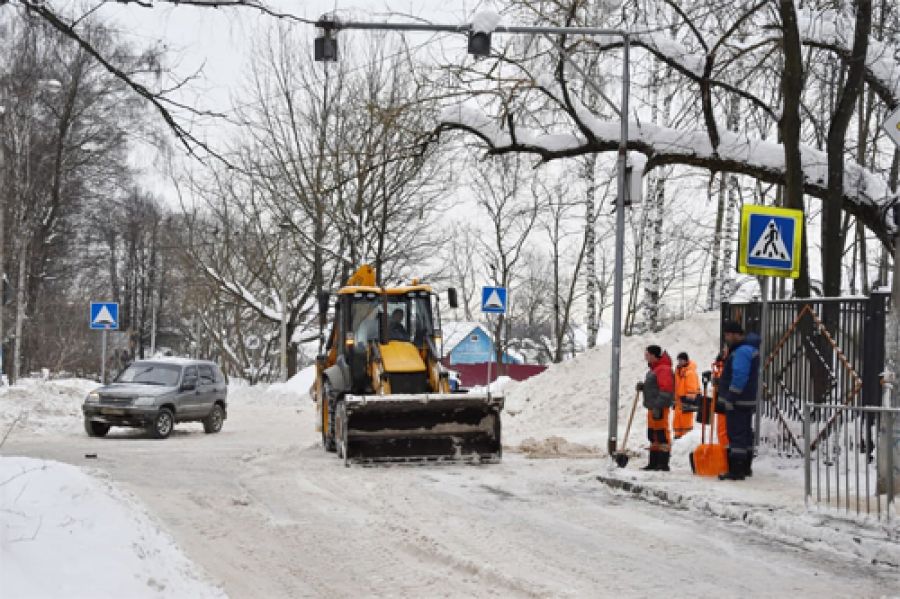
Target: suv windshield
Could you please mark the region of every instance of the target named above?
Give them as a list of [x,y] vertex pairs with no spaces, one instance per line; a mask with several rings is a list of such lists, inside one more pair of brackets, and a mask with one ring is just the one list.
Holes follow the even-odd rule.
[[130,366],[117,378],[117,382],[172,386],[177,385],[180,374],[180,366],[149,363],[135,363]]

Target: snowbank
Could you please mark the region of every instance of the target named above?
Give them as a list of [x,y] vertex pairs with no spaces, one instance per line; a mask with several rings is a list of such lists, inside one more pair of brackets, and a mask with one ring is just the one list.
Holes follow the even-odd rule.
[[147,514],[142,505],[107,482],[90,476],[74,466],[36,459],[3,457],[0,461],[0,555],[0,576],[4,597],[127,597],[131,598],[190,597],[225,597],[224,593],[201,578],[197,566],[188,560],[174,542]]
[[[558,437],[572,444],[577,455],[589,450],[604,455],[608,430],[611,344],[606,343],[565,362],[553,365],[544,372],[523,382],[511,384],[505,388],[506,406],[503,422],[505,444],[514,448],[525,441],[531,447],[543,440]],[[707,370],[718,351],[719,335],[718,330],[719,312],[708,312],[675,323],[658,333],[623,337],[622,344],[619,397],[619,437],[624,436],[628,415],[635,397],[635,383],[644,379],[647,367],[643,357],[645,346],[652,344],[661,345],[672,357],[685,350],[697,364],[699,371]],[[637,450],[644,444],[647,412],[638,405],[628,446]],[[673,449],[675,454],[687,453],[698,441],[692,437],[679,440]]]
[[[516,383],[514,380],[507,376],[498,376],[490,385],[490,394],[500,394],[503,390]],[[484,385],[469,387],[469,393],[484,393],[488,391],[488,386]]]
[[311,403],[310,389],[315,381],[315,365],[304,368],[284,383],[249,385],[244,381],[234,381],[229,384],[228,395],[229,402],[240,404],[261,404],[281,406],[295,406],[299,404],[306,405]]
[[22,429],[39,434],[56,434],[62,432],[76,432],[82,430],[82,417],[81,406],[86,395],[92,390],[97,388],[101,385],[95,381],[79,379],[39,380],[35,379],[22,379],[14,386],[0,388],[0,439],[7,432],[14,422],[17,429]]

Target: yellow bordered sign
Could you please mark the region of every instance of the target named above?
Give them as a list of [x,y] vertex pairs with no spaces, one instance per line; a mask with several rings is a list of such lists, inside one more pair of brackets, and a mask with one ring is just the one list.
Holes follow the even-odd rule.
[[753,205],[744,205],[741,212],[741,225],[738,258],[738,271],[745,274],[791,278],[799,277],[803,220],[803,213],[799,210]]

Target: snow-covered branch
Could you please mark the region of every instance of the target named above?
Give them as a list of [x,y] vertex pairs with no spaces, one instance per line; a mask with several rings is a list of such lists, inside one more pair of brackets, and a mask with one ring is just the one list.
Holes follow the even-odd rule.
[[[846,60],[852,56],[854,25],[853,21],[832,10],[815,14],[806,9],[797,16],[802,42],[807,45],[824,49],[834,52]],[[895,57],[896,48],[876,39],[872,36],[869,40],[865,66],[867,82],[889,108],[894,109],[900,105],[900,64]]]
[[[686,131],[639,123],[629,122],[628,149],[647,155],[647,170],[663,165],[678,164],[707,169],[713,172],[728,172],[746,175],[765,182],[779,184],[784,182],[785,166],[783,145],[724,132],[715,153],[705,131]],[[479,137],[488,147],[488,154],[500,155],[517,152],[536,154],[545,162],[556,159],[617,150],[620,137],[620,122],[606,121],[581,113],[579,119],[590,126],[595,140],[589,141],[575,134],[550,134],[520,129],[512,136],[484,113],[466,106],[457,106],[443,111],[439,131],[462,130]],[[882,216],[882,209],[892,198],[886,180],[849,161],[845,166],[843,202],[845,210],[861,219],[887,245],[891,244],[888,227]],[[827,159],[825,153],[808,147],[802,147],[802,153],[805,193],[821,199],[827,196]]]

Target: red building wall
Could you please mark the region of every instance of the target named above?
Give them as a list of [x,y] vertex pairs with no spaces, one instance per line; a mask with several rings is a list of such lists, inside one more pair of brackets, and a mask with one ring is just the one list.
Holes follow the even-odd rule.
[[[508,376],[514,380],[521,381],[542,373],[548,366],[527,364],[500,364],[502,372],[498,372],[498,363],[491,363],[491,383],[501,375]],[[487,384],[487,363],[471,364],[456,364],[450,367],[445,363],[447,367],[459,373],[463,387],[470,387]]]

